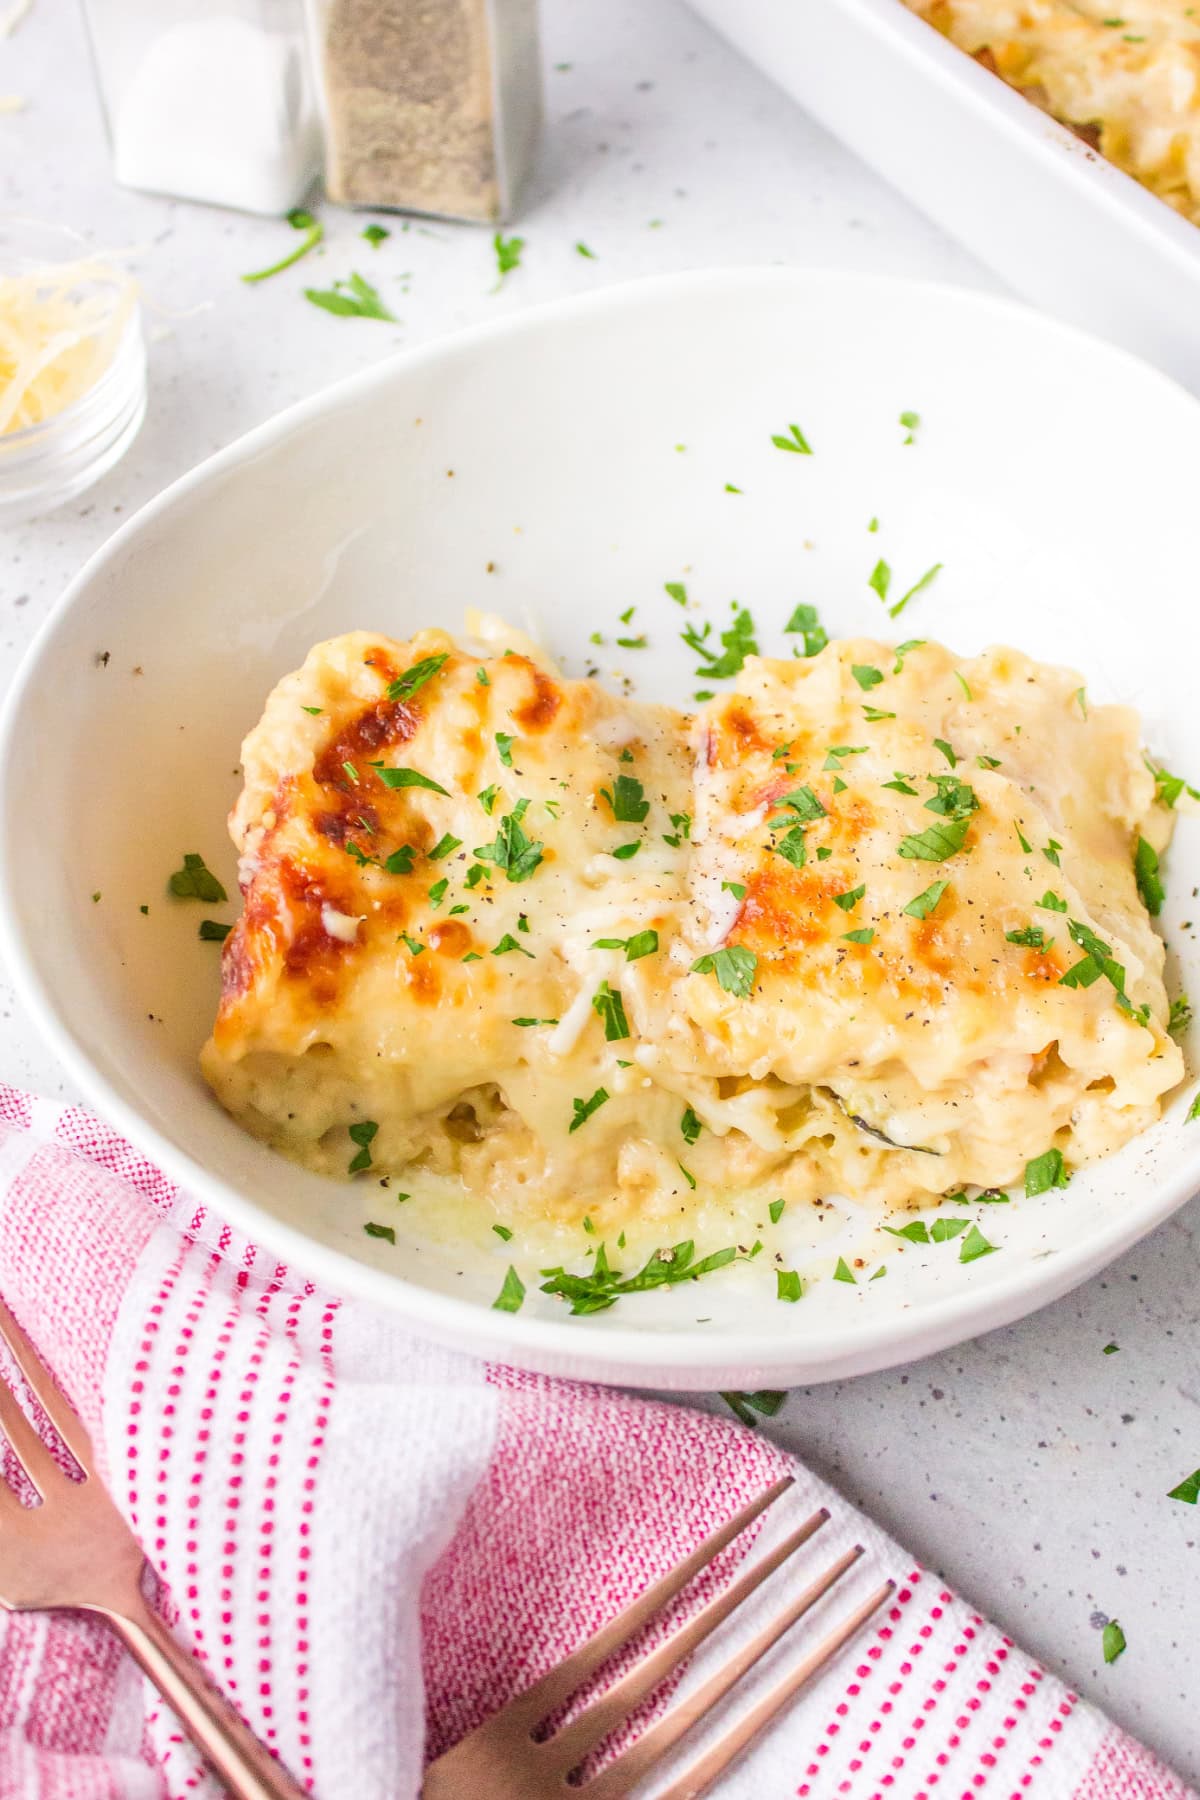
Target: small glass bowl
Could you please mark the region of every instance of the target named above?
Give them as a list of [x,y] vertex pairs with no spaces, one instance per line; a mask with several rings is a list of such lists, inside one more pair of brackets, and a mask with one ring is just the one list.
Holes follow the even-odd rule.
[[[140,310],[135,301],[113,353],[91,386],[60,412],[40,422],[0,435],[0,523],[32,518],[70,501],[103,476],[127,451],[142,424],[146,407],[146,361]],[[74,232],[25,220],[0,220],[0,278],[83,260],[93,253]],[[123,291],[115,279],[109,284],[98,270],[91,292],[103,294],[108,287],[115,308]],[[95,331],[105,328],[101,317]]]

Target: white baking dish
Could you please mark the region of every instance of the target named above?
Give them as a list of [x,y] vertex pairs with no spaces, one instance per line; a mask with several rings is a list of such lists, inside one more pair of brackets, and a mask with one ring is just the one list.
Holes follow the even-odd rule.
[[691,0],[692,6],[807,109],[1026,297],[1122,343],[1200,391],[1200,230],[956,48],[896,0]]

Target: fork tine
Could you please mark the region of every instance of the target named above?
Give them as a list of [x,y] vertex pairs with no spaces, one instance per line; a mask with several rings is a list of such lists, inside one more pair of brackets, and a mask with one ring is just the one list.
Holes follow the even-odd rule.
[[[835,1561],[780,1614],[770,1622],[703,1685],[646,1732],[585,1786],[588,1800],[616,1800],[629,1793],[666,1752],[704,1718],[799,1618],[813,1607],[864,1553],[862,1545],[855,1545]],[[825,1653],[823,1660],[833,1651],[820,1647]]]
[[[5,1303],[0,1298],[0,1337],[59,1436],[85,1475],[91,1477],[95,1473],[91,1440],[82,1422],[62,1393]],[[45,1466],[57,1467],[52,1456],[32,1426],[27,1426],[45,1460]],[[21,1456],[21,1451],[14,1442],[13,1448]],[[0,1390],[9,1392],[1,1381]]]
[[514,1729],[523,1726],[531,1730],[573,1694],[581,1684],[725,1548],[738,1535],[792,1486],[794,1477],[785,1476],[732,1517],[726,1524],[705,1538],[696,1549],[536,1683],[509,1702],[504,1711],[506,1720]]
[[657,1796],[657,1800],[699,1800],[752,1741],[794,1697],[803,1685],[840,1651],[895,1591],[895,1581],[889,1580],[826,1636],[814,1650],[748,1712],[678,1780]]
[[606,1737],[675,1666],[698,1647],[752,1593],[827,1522],[830,1513],[822,1507],[689,1620],[672,1633],[668,1640],[639,1660],[625,1676],[543,1746],[544,1760],[566,1774],[581,1761],[590,1748]]

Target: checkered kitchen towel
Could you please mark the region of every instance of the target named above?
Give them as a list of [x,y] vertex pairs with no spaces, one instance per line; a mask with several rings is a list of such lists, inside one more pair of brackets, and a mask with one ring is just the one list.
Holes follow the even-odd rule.
[[[0,1088],[0,1289],[86,1419],[114,1494],[159,1574],[177,1632],[304,1787],[324,1800],[406,1800],[419,1792],[422,1765],[538,1675],[785,1470],[796,1487],[758,1528],[758,1547],[822,1504],[834,1516],[792,1566],[794,1583],[858,1538],[869,1552],[828,1609],[896,1575],[896,1597],[719,1790],[731,1800],[886,1800],[984,1795],[989,1800],[1186,1800],[1189,1790],[1152,1756],[1069,1692],[802,1467],[734,1423],[596,1388],[524,1376],[415,1341],[395,1318],[325,1294],[214,1220],[94,1117]],[[105,1629],[82,1617],[18,1615],[0,1625],[0,1800],[148,1800],[217,1794],[170,1715]],[[728,1635],[650,1698],[638,1723],[656,1715],[727,1652]],[[675,1618],[725,1581],[748,1547],[739,1539],[676,1607]]]

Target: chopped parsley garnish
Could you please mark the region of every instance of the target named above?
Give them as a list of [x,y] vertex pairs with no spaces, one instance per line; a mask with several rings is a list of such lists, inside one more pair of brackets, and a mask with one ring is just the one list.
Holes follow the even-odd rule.
[[730,892],[739,901],[743,900],[747,891],[746,884],[737,881],[725,880],[721,882],[721,890]]
[[1116,992],[1118,1008],[1128,1014],[1136,1014],[1143,1024],[1149,1019],[1149,1007],[1134,1008],[1125,993],[1125,968],[1113,959],[1110,947],[1088,927],[1073,919],[1068,921],[1068,930],[1073,942],[1086,954],[1059,978],[1059,985],[1065,985],[1071,988],[1088,987],[1103,975]]
[[1102,1650],[1105,1663],[1112,1664],[1123,1653],[1127,1646],[1125,1635],[1118,1621],[1113,1618],[1104,1625],[1102,1635]]
[[695,1192],[697,1186],[697,1182],[695,1176],[681,1162],[677,1161],[677,1167],[687,1182],[690,1189]]
[[905,445],[911,444],[915,441],[914,434],[920,422],[920,415],[913,411],[905,410],[899,416],[899,423],[905,429],[907,434],[904,440]]
[[785,634],[800,634],[803,638],[805,657],[811,657],[819,653],[828,643],[828,636],[819,619],[817,608],[808,604],[798,604],[784,628]]
[[[889,608],[889,617],[896,618],[917,595],[932,583],[944,565],[940,562],[931,566],[896,603]],[[967,698],[971,697],[968,689]]]
[[[973,700],[972,690],[959,670],[951,671],[958,682],[966,700],[969,702]],[[1019,732],[1020,728],[1018,725],[1017,729]]]
[[575,1097],[572,1102],[573,1110],[573,1117],[568,1129],[569,1134],[574,1132],[588,1120],[610,1097],[606,1089],[601,1085],[587,1101]]
[[842,934],[843,940],[866,946],[872,944],[875,933],[873,928],[863,928]]
[[395,1245],[396,1241],[396,1233],[393,1227],[377,1223],[373,1221],[367,1221],[363,1227],[365,1234],[372,1238],[381,1239]]
[[498,754],[502,765],[508,768],[512,768],[512,746],[515,740],[512,735],[501,732],[494,733]]
[[593,947],[603,949],[624,949],[627,961],[635,961],[658,950],[659,940],[657,931],[651,927],[626,938],[610,938],[595,940]]
[[324,708],[312,706],[302,706],[302,710],[306,713],[312,716],[321,716]]
[[399,935],[399,939],[403,941],[409,951],[414,958],[424,953],[426,947],[406,931],[402,931]]
[[1041,909],[1050,910],[1060,913],[1066,913],[1068,909],[1067,902],[1051,890],[1047,890],[1042,897],[1036,904]]
[[[805,785],[780,797],[774,804],[787,808],[801,820],[812,821],[827,815],[825,808],[810,786]],[[786,824],[786,819],[777,822]],[[768,821],[768,827],[772,825],[773,821]]]
[[726,481],[724,489],[727,493],[735,494],[739,495],[743,493],[742,489],[734,484]]
[[448,791],[438,782],[418,771],[407,767],[389,767],[380,761],[368,764],[377,771],[380,781],[390,790],[413,788],[425,789],[448,797]]
[[866,890],[865,884],[861,884],[856,887],[843,893],[833,896],[833,903],[845,912],[852,911],[854,907],[865,894]]
[[408,874],[412,871],[414,858],[416,853],[411,845],[403,845],[393,852],[386,858],[382,865],[386,872],[393,875]]
[[752,991],[758,959],[755,953],[740,945],[731,945],[701,956],[691,966],[691,972],[714,975],[722,990],[736,997],[747,997]]
[[1110,1342],[1102,1348],[1102,1354],[1108,1356],[1119,1352],[1119,1345],[1114,1342]]
[[908,779],[900,772],[894,772],[896,779],[882,784],[884,788],[896,791],[900,793],[915,797],[917,793],[916,789],[910,785]]
[[962,1241],[958,1260],[963,1264],[971,1262],[996,1251],[998,1247],[989,1242],[976,1225],[972,1224]]
[[768,1210],[770,1219],[772,1224],[777,1224],[782,1216],[787,1202],[781,1198],[770,1202]]
[[376,248],[391,235],[387,229],[377,224],[373,223],[366,226],[360,235],[366,241]]
[[670,820],[675,829],[673,834],[663,834],[663,841],[672,848],[678,848],[682,841],[690,839],[692,821],[690,815],[685,812],[670,814]]
[[1167,1497],[1191,1505],[1197,1505],[1200,1501],[1200,1469],[1197,1469],[1174,1488],[1168,1491]]
[[592,260],[596,260],[596,254],[587,244],[582,241],[576,241],[575,248],[577,254],[586,259]]
[[970,825],[970,817],[963,816],[932,826],[923,833],[909,835],[902,839],[898,847],[898,854],[904,858],[939,862],[947,859],[962,850]]
[[432,884],[428,892],[428,902],[435,909],[440,905],[445,896],[449,883],[448,878],[444,877]]
[[428,853],[429,860],[439,860],[450,854],[456,849],[461,847],[462,840],[456,838],[447,833],[439,841]]
[[409,699],[416,691],[436,675],[448,660],[448,654],[444,653],[420,660],[389,685],[386,697],[391,701],[401,701]]
[[933,741],[934,747],[942,753],[952,769],[956,767],[959,759],[953,749],[947,741],[936,737]]
[[844,757],[867,753],[868,746],[843,746],[830,746],[827,751],[826,760],[822,767],[824,771],[839,770]]
[[834,1280],[856,1285],[856,1277],[846,1262],[844,1258],[839,1257],[833,1276]]
[[473,863],[468,869],[464,878],[465,886],[469,889],[474,889],[479,883],[487,878],[487,871],[481,863]]
[[500,1291],[493,1303],[493,1310],[511,1313],[516,1313],[521,1309],[526,1291],[524,1284],[513,1266],[509,1264]]
[[519,236],[512,236],[506,239],[499,231],[494,234],[493,245],[498,271],[497,288],[508,273],[520,266],[522,252],[525,246],[525,240]]
[[204,941],[223,942],[232,929],[231,925],[208,919],[204,919],[200,924],[198,930],[198,937]]
[[807,851],[805,833],[802,825],[794,824],[781,839],[772,843],[771,848],[793,866],[797,868],[804,866],[807,858]]
[[778,1269],[776,1273],[777,1281],[777,1300],[791,1303],[798,1302],[803,1296],[805,1289],[804,1281],[796,1271]]
[[772,1418],[780,1409],[786,1397],[786,1391],[761,1390],[755,1392],[721,1391],[720,1396],[739,1420],[752,1429],[758,1428],[755,1412]]
[[688,1145],[693,1145],[697,1140],[703,1128],[702,1122],[690,1104],[684,1111],[681,1117],[680,1124],[681,1133]]
[[493,957],[513,952],[518,952],[533,961],[533,954],[520,944],[516,937],[506,932],[491,950]]
[[995,770],[1001,766],[1000,760],[990,756],[980,754],[975,757],[977,765],[980,769],[987,770]]
[[199,853],[184,853],[182,867],[170,876],[168,884],[170,893],[181,898],[195,898],[213,905],[227,901],[228,895],[223,885],[207,867]]
[[1061,1151],[1056,1148],[1051,1148],[1026,1164],[1024,1177],[1026,1197],[1033,1197],[1054,1189],[1064,1189],[1069,1185],[1070,1177]]
[[615,822],[643,822],[648,815],[650,804],[644,797],[644,785],[635,778],[622,773],[617,776],[612,789],[602,788],[600,792],[611,808]]
[[590,1269],[583,1275],[572,1274],[560,1267],[541,1271],[550,1278],[542,1284],[541,1291],[570,1301],[570,1312],[577,1316],[607,1310],[622,1296],[695,1279],[740,1260],[737,1249],[731,1246],[696,1261],[694,1241],[687,1241],[653,1251],[642,1269],[628,1278],[609,1264],[605,1244],[598,1247]]
[[699,634],[691,626],[681,634],[684,642],[706,661],[694,671],[702,680],[727,679],[742,671],[747,656],[758,653],[754,623],[747,608],[737,606],[731,626],[719,634],[724,653],[717,657],[707,643],[711,629],[707,624]]
[[513,1234],[512,1230],[503,1224],[497,1223],[493,1223],[492,1228],[493,1232],[504,1241],[511,1241]]
[[1021,929],[1005,932],[1006,942],[1040,951],[1049,948],[1043,927],[1036,925],[1032,925]]
[[532,876],[543,860],[544,847],[540,842],[530,839],[523,829],[522,822],[529,804],[528,799],[521,799],[510,813],[500,819],[496,838],[488,845],[476,847],[473,854],[483,862],[490,862],[503,871],[510,882],[520,882]]
[[1032,845],[1025,837],[1021,830],[1019,825],[1014,820],[1014,827],[1022,851],[1026,854],[1032,854]]
[[884,680],[883,674],[878,668],[868,665],[852,665],[851,674],[862,690],[869,691]]
[[637,854],[640,847],[640,841],[634,841],[615,847],[611,853],[614,859],[624,861],[630,859]]
[[379,1127],[377,1122],[366,1120],[349,1125],[349,1138],[359,1148],[348,1166],[348,1173],[353,1174],[361,1171],[371,1166],[372,1160],[371,1146],[377,1134]]
[[930,1240],[935,1243],[945,1242],[957,1237],[967,1230],[971,1222],[968,1218],[938,1216],[933,1222],[930,1232]]
[[895,712],[879,709],[869,705],[864,705],[862,709],[863,715],[866,722],[880,722],[896,718]]
[[603,1023],[606,1041],[620,1041],[631,1036],[620,993],[613,990],[606,981],[601,983],[592,1001],[592,1006]]
[[1061,843],[1051,838],[1042,851],[1043,856],[1056,867],[1061,867],[1059,852],[1063,849]]
[[640,649],[648,646],[647,634],[643,633],[633,637],[617,637],[615,641],[619,647]]
[[490,678],[486,670],[481,666],[476,669],[476,682],[483,687],[488,687],[491,685]]
[[1149,914],[1153,916],[1159,915],[1165,896],[1165,892],[1160,874],[1159,857],[1147,840],[1139,835],[1135,848],[1134,869],[1138,892]]
[[1185,1118],[1185,1122],[1193,1122],[1200,1121],[1200,1091],[1198,1091],[1191,1104]]
[[925,646],[926,640],[908,640],[898,646],[896,650],[896,662],[893,668],[893,674],[898,675],[903,671],[905,657],[911,652],[918,648]]
[[788,426],[788,434],[772,434],[771,441],[774,446],[784,451],[805,455],[813,454],[811,449],[798,425],[793,423]]
[[876,592],[881,601],[886,602],[891,579],[891,572],[890,567],[884,559],[879,558],[868,579],[868,586]]
[[510,1021],[514,1026],[525,1028],[547,1026],[556,1026],[560,1021],[554,1018],[516,1017]]
[[932,884],[911,900],[902,910],[905,915],[920,919],[926,919],[935,911],[949,884],[948,879],[942,879]]
[[685,584],[680,582],[665,582],[664,589],[668,596],[679,605],[683,606],[687,605],[687,594]]
[[917,1219],[900,1228],[885,1226],[881,1228],[889,1234],[913,1243],[927,1244],[930,1240],[928,1229],[924,1221]]
[[1154,777],[1157,801],[1169,809],[1173,809],[1181,795],[1186,792],[1191,798],[1200,801],[1200,789],[1191,786],[1182,778],[1170,773],[1164,768],[1156,767],[1147,761],[1147,765]]
[[978,809],[979,803],[973,789],[954,776],[939,776],[927,777],[937,788],[936,795],[925,802],[926,809],[951,819],[965,819]]
[[1186,996],[1182,995],[1170,1001],[1168,1031],[1172,1034],[1180,1034],[1186,1031],[1192,1020],[1192,1008]]
[[253,284],[269,278],[292,266],[322,241],[324,234],[323,225],[306,211],[296,208],[286,214],[287,222],[294,230],[304,232],[305,236],[298,246],[287,255],[266,268],[243,275],[241,279],[248,284]]
[[331,288],[323,290],[312,288],[304,288],[304,296],[312,304],[332,314],[397,322],[396,318],[384,304],[377,290],[358,273],[352,272],[348,280],[336,279]]

